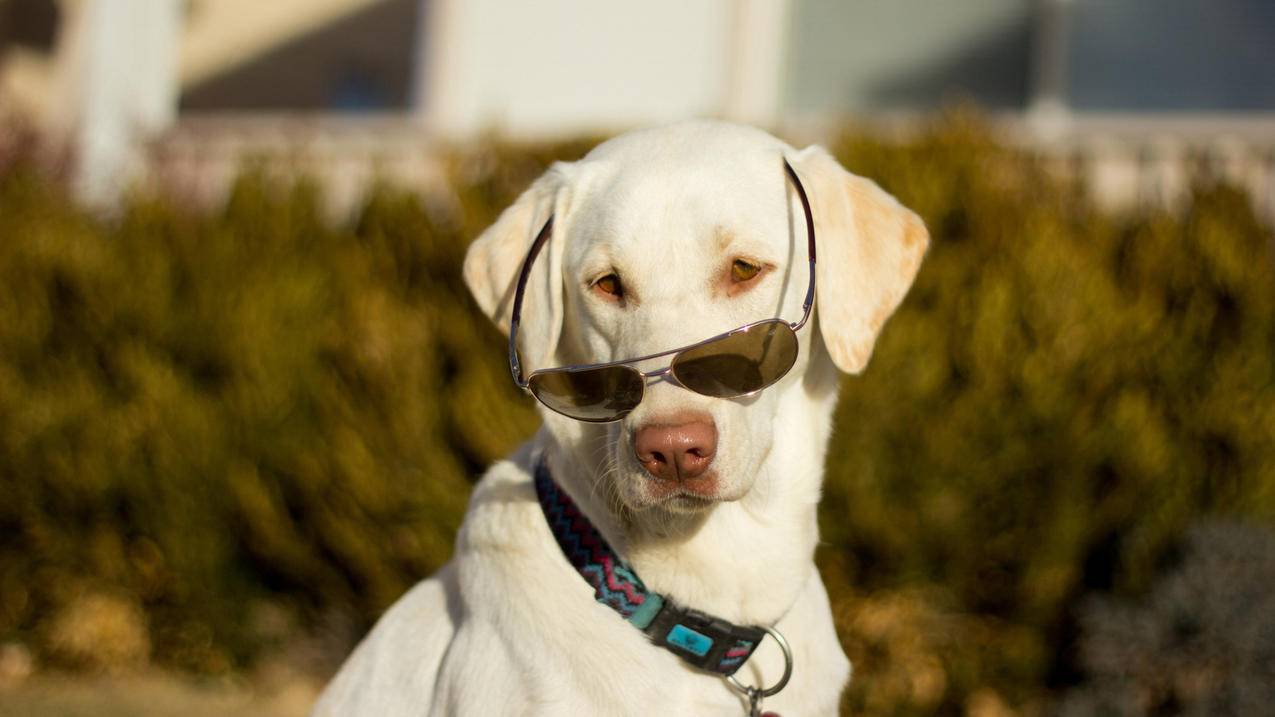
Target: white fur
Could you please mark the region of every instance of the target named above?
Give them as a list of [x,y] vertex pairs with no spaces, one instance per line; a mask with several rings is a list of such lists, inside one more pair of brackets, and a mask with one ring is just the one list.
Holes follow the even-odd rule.
[[[527,369],[626,358],[678,347],[758,319],[798,319],[808,280],[805,216],[781,165],[788,158],[811,195],[820,250],[817,318],[801,331],[798,363],[782,381],[751,398],[729,400],[705,398],[662,380],[651,381],[641,406],[619,423],[586,425],[541,409],[545,426],[510,458],[491,467],[473,494],[451,563],[392,607],[342,668],[315,708],[314,715],[652,715],[740,715],[745,702],[722,678],[692,669],[594,600],[591,589],[562,556],[541,513],[530,481],[536,455],[547,454],[554,476],[651,587],[683,604],[742,624],[774,624],[787,638],[796,656],[792,682],[764,705],[787,716],[835,714],[851,668],[836,638],[826,593],[813,563],[823,463],[841,369],[861,371],[885,316],[898,305],[916,270],[927,241],[920,221],[868,181],[848,174],[818,147],[797,151],[759,130],[716,122],[691,122],[624,135],[599,146],[580,162],[554,165],[474,243],[466,260],[465,277],[482,308],[507,330],[516,270],[532,240],[551,213],[555,231],[532,276],[523,310],[523,359]],[[636,427],[687,410],[711,415],[719,435],[714,464],[720,500],[707,508],[655,500],[631,446]],[[773,266],[750,291],[731,297],[714,283],[739,255]],[[768,639],[737,675],[746,684],[772,684],[783,670],[779,649]],[[620,275],[629,298],[623,306],[600,299],[589,283],[612,270]]]

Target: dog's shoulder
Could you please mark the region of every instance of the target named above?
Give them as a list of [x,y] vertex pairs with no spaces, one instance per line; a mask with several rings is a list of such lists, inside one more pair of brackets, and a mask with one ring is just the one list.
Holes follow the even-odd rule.
[[[332,680],[311,714],[318,716],[354,714],[416,714],[434,705],[475,704],[501,698],[500,693],[517,694],[518,670],[511,668],[499,634],[511,628],[497,596],[511,593],[511,586],[524,580],[523,571],[534,568],[524,555],[555,555],[543,544],[552,541],[540,511],[530,473],[532,448],[529,444],[509,458],[493,465],[474,488],[451,561],[431,577],[412,588],[385,613]],[[485,687],[482,695],[461,695],[474,680],[458,679],[454,673],[473,674],[494,669],[501,673],[475,683]]]
[[531,446],[525,446],[511,457],[493,464],[474,489],[457,542],[457,554],[539,550],[538,541],[528,539],[534,537],[550,539],[532,481]]
[[420,582],[400,598],[381,618],[348,659],[327,687],[312,711],[313,717],[332,715],[367,714],[389,715],[412,714],[431,702],[441,664],[461,620],[463,612],[455,563],[449,563],[428,579]]

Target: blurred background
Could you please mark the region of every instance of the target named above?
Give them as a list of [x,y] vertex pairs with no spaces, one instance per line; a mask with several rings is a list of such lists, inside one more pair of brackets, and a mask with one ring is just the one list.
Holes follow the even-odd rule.
[[717,0],[602,4],[576,0],[0,0],[0,715],[302,715],[330,673],[389,603],[448,559],[470,487],[486,467],[533,433],[538,417],[509,384],[500,337],[471,303],[458,276],[466,245],[552,161],[576,159],[603,138],[632,127],[701,115],[758,124],[795,144],[822,142],[851,170],[873,178],[926,219],[934,242],[911,295],[886,329],[868,371],[845,381],[829,456],[818,563],[828,585],[840,636],[857,669],[842,708],[846,715],[1262,715],[1275,703],[1275,78],[1275,5],[1267,0]]

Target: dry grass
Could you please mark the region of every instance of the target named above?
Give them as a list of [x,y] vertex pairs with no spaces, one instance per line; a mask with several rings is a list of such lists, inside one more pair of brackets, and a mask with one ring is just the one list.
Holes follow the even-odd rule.
[[200,680],[172,673],[150,671],[126,676],[73,676],[62,674],[43,674],[18,685],[0,689],[0,717],[208,717],[224,715],[271,717],[298,717],[305,715],[317,695],[318,683],[301,677],[283,680],[247,681],[240,679]]

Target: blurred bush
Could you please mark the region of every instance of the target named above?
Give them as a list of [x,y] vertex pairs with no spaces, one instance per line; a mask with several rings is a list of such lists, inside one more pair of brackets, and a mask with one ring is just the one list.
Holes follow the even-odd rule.
[[1063,717],[1097,715],[1128,717],[1174,714],[1220,717],[1264,714],[1275,704],[1275,532],[1252,525],[1219,522],[1202,524],[1189,531],[1179,563],[1155,584],[1148,598],[1135,605],[1100,597],[1089,600],[1081,613],[1081,662],[1090,680],[1067,696],[1060,713]]
[[[1203,514],[1275,518],[1275,266],[1269,230],[1256,221],[1247,196],[1198,172],[1194,193],[1179,212],[1108,216],[1097,211],[1079,186],[1053,179],[1038,161],[996,146],[977,124],[957,115],[936,131],[901,147],[847,135],[836,152],[850,170],[873,177],[926,219],[935,240],[910,296],[887,328],[864,376],[846,379],[828,462],[820,562],[836,594],[886,594],[923,585],[927,597],[899,613],[916,666],[890,657],[898,650],[848,629],[845,633],[858,669],[849,704],[879,714],[956,713],[989,688],[1006,704],[1038,708],[1044,691],[1079,680],[1074,647],[1077,599],[1093,590],[1128,595],[1146,590],[1171,541]],[[936,661],[943,665],[943,693],[902,688],[874,697],[895,676],[917,674]]]
[[[0,155],[0,636],[33,644],[43,659],[75,665],[81,658],[56,637],[78,616],[144,614],[147,633],[135,641],[160,663],[213,672],[248,664],[294,629],[357,636],[400,592],[447,560],[472,479],[535,429],[535,412],[508,382],[501,338],[472,305],[459,279],[464,246],[552,160],[579,157],[589,141],[551,147],[512,148],[496,144],[451,159],[454,195],[430,200],[380,186],[348,227],[326,225],[316,189],[245,175],[220,214],[191,211],[172,200],[138,197],[110,222],[86,216],[20,151]],[[851,132],[833,148],[848,168],[872,177],[925,217],[935,240],[912,295],[889,325],[866,374],[846,379],[829,460],[820,563],[857,676],[844,704],[857,714],[1002,714],[1038,710],[1089,675],[1078,648],[1081,597],[1095,592],[1132,598],[1151,586],[1173,541],[1203,515],[1275,516],[1275,279],[1268,231],[1256,222],[1247,197],[1204,176],[1181,211],[1118,217],[1096,212],[1081,187],[1052,177],[1034,158],[997,146],[977,122],[956,115],[902,145]]]
[[[240,181],[220,216],[201,216],[162,200],[137,199],[114,222],[97,222],[71,208],[64,193],[21,159],[5,167],[0,182],[0,480],[0,635],[42,630],[103,590],[145,606],[157,660],[200,670],[221,670],[251,658],[261,639],[244,613],[257,600],[279,601],[309,621],[367,623],[410,585],[445,561],[467,497],[468,478],[535,427],[535,415],[504,381],[500,338],[472,315],[458,279],[464,244],[457,226],[437,227],[416,196],[379,189],[349,230],[325,228],[312,187],[279,188],[251,175]],[[495,405],[477,417],[457,407]],[[45,655],[56,659],[68,653],[49,644]]]

